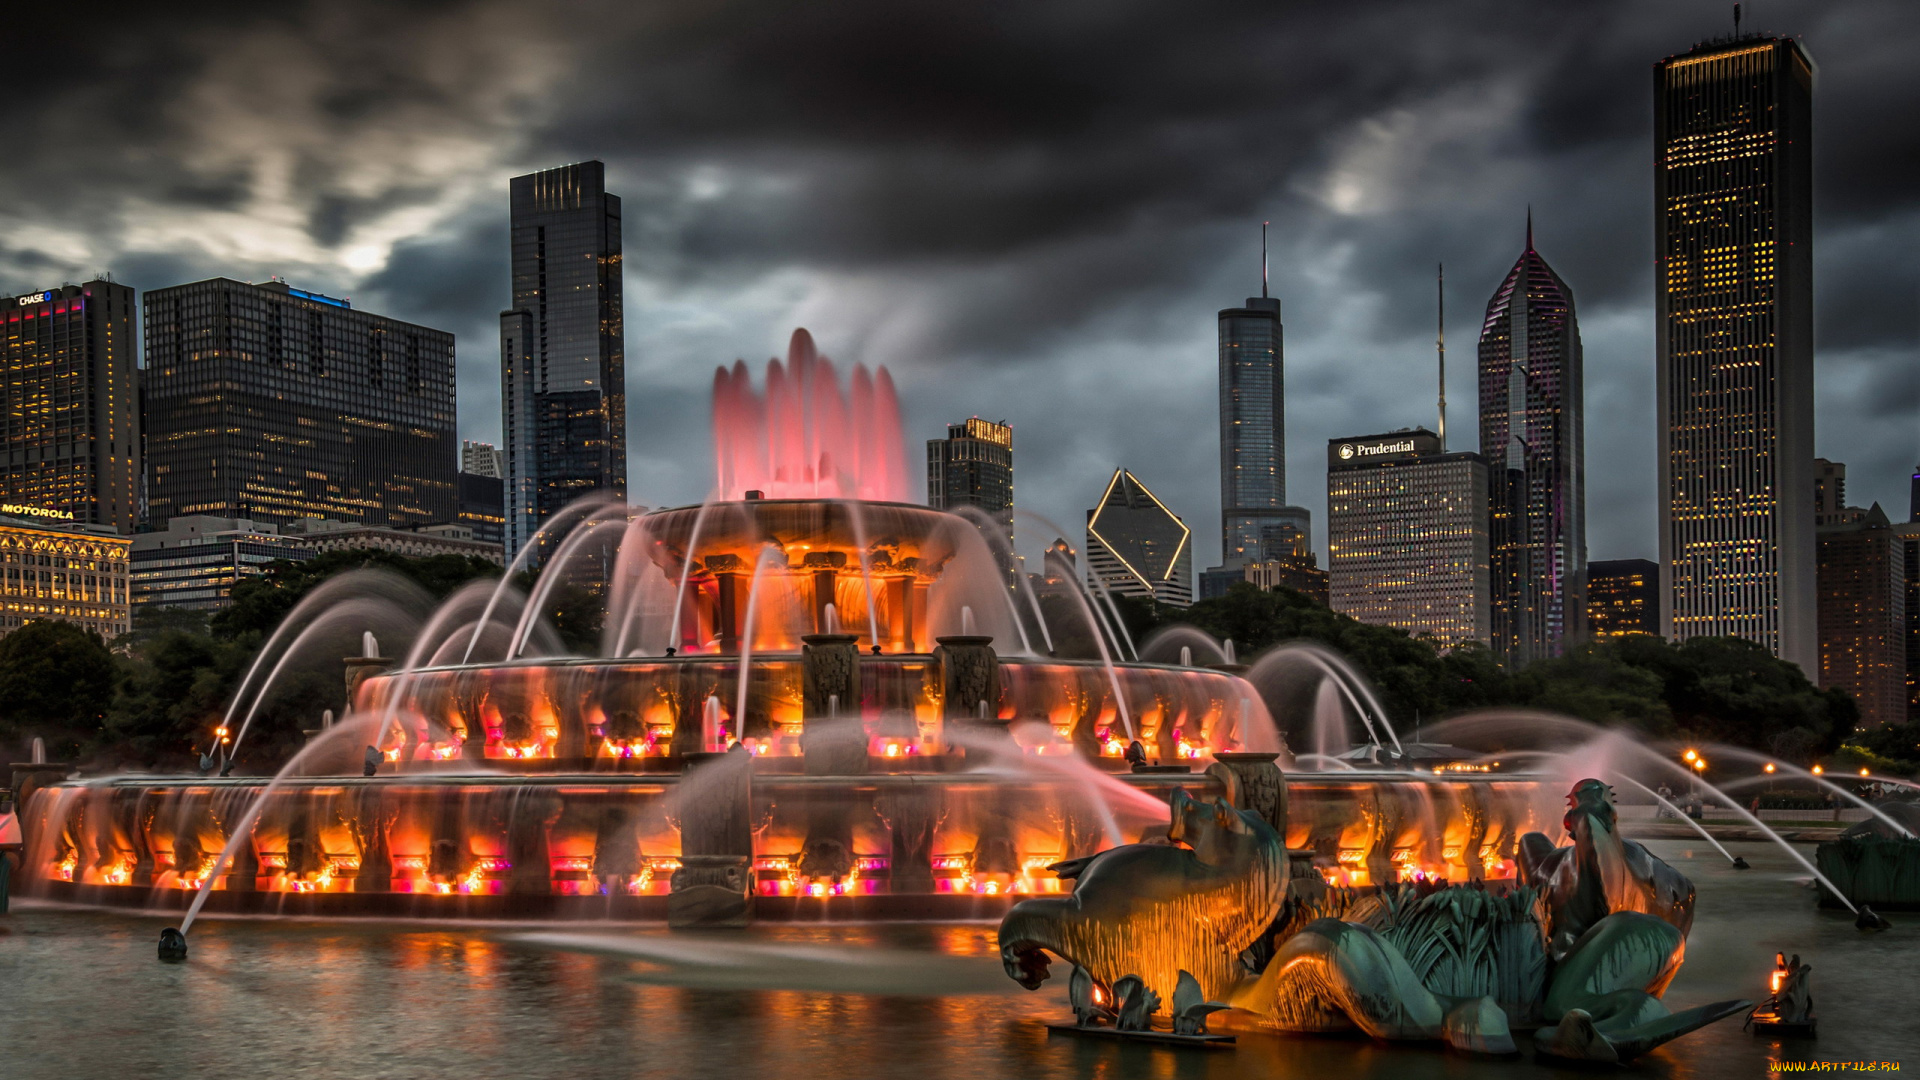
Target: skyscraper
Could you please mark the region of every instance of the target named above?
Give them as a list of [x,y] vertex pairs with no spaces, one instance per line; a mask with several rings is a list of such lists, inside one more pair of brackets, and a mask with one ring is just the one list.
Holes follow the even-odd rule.
[[141,452],[136,381],[138,349],[134,334],[134,289],[108,281],[97,280],[0,300],[0,447],[0,513],[46,521],[104,525],[129,534],[138,522]]
[[1845,521],[1822,526],[1818,531],[1819,684],[1824,688],[1843,688],[1851,693],[1859,706],[1862,726],[1869,728],[1905,722],[1907,711],[1907,641],[1905,544],[1877,502],[1867,511],[1854,510]]
[[1260,561],[1245,564],[1241,579],[1263,590],[1285,587],[1303,593],[1325,607],[1330,603],[1328,571],[1319,567],[1308,537],[1293,527],[1283,525],[1266,530],[1269,535],[1263,546]]
[[1813,67],[1801,44],[1791,39],[1747,36],[1701,44],[1655,65],[1655,152],[1656,328],[1662,577],[1668,595],[1667,635],[1676,641],[1703,635],[1735,635],[1754,641],[1812,673],[1818,670],[1814,520],[1808,500],[1814,451],[1812,320],[1811,120]]
[[1311,535],[1310,512],[1286,503],[1284,396],[1284,332],[1279,299],[1268,297],[1263,264],[1263,295],[1247,299],[1244,307],[1222,309],[1218,314],[1220,457],[1222,523],[1222,579],[1238,580],[1246,563],[1261,561],[1262,545],[1275,527],[1290,526],[1303,535]]
[[1587,577],[1588,632],[1596,640],[1635,634],[1659,634],[1661,627],[1660,612],[1662,595],[1659,588],[1659,568],[1657,562],[1641,559],[1589,562]]
[[1846,464],[1817,457],[1813,463],[1813,511],[1816,530],[1822,526],[1844,524],[1858,517],[1862,512],[1857,508],[1848,508],[1846,501]]
[[1087,574],[1120,595],[1154,599],[1181,608],[1193,603],[1190,529],[1128,470],[1116,470],[1096,507],[1087,511]]
[[1398,627],[1444,648],[1489,638],[1488,468],[1478,453],[1442,451],[1437,436],[1423,428],[1385,434],[1330,440],[1328,451],[1328,530],[1330,607],[1365,623]]
[[1478,345],[1480,449],[1489,471],[1492,644],[1498,657],[1513,666],[1560,654],[1566,641],[1581,636],[1585,625],[1585,553],[1582,348],[1572,291],[1535,250],[1530,213],[1525,248],[1488,303]]
[[503,480],[498,477],[462,471],[458,476],[458,497],[457,522],[471,529],[475,540],[504,547],[504,531]]
[[626,497],[626,436],[620,199],[605,190],[603,163],[592,160],[511,179],[512,307],[501,315],[502,390],[506,476],[506,547],[510,559],[534,534],[544,520],[573,500],[598,490]]
[[461,450],[460,472],[497,479],[504,479],[505,471],[504,456],[498,448],[490,443],[464,439]]
[[947,438],[927,441],[928,504],[936,509],[957,510],[963,507],[973,507],[996,519],[1010,542],[1013,536],[1014,489],[1012,431],[1009,425],[987,421],[974,417],[959,425],[949,425]]
[[142,299],[146,354],[143,403],[150,521],[161,527],[174,516],[197,515],[284,523],[312,516],[372,525],[405,526],[451,522],[455,517],[457,455],[453,334],[353,309],[348,302],[272,281],[256,284],[219,278],[146,292]]

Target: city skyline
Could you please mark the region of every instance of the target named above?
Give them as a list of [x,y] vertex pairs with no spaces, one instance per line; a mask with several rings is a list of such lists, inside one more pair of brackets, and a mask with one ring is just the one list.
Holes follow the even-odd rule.
[[[108,166],[60,184],[51,157],[29,156],[5,179],[0,284],[24,292],[107,268],[142,290],[217,274],[260,280],[273,273],[460,336],[461,437],[500,442],[492,324],[500,310],[508,176],[600,154],[629,203],[629,376],[635,387],[630,498],[653,506],[697,500],[707,483],[704,383],[713,363],[772,354],[794,324],[808,325],[835,359],[889,363],[900,383],[912,436],[932,437],[953,414],[1004,415],[1023,435],[1022,504],[1069,521],[1086,488],[1137,456],[1122,418],[1152,406],[1171,432],[1199,429],[1213,411],[1214,311],[1258,286],[1257,221],[1274,220],[1274,289],[1288,311],[1289,456],[1308,461],[1332,434],[1431,422],[1431,262],[1445,259],[1456,312],[1491,288],[1511,258],[1502,229],[1529,201],[1559,270],[1580,287],[1589,366],[1590,455],[1611,465],[1590,478],[1592,558],[1646,557],[1655,553],[1649,154],[1649,69],[1654,62],[1731,28],[1722,5],[1679,13],[1649,6],[1605,15],[1486,20],[1407,15],[1428,44],[1461,43],[1458,72],[1411,71],[1391,92],[1363,91],[1350,79],[1288,81],[1233,49],[1219,62],[1234,87],[1276,99],[1256,116],[1296,142],[1290,151],[1245,142],[1233,177],[1208,183],[1181,154],[1130,191],[1086,186],[1090,207],[1049,218],[1031,210],[1094,181],[1052,155],[1034,187],[974,195],[913,169],[891,175],[907,198],[961,224],[907,228],[896,198],[852,205],[825,183],[836,160],[863,193],[886,162],[886,118],[857,108],[840,155],[776,166],[742,148],[765,134],[727,126],[678,134],[547,73],[497,88],[455,83],[452,106],[393,90],[392,107],[330,120],[337,135],[290,189],[265,186],[268,158],[293,151],[262,125],[320,107],[296,92],[215,94],[220,113],[262,131],[259,149],[210,142],[212,130],[176,117],[126,145],[153,148],[165,165],[134,179]],[[1914,109],[1913,83],[1885,42],[1914,17],[1897,7],[1848,19],[1806,4],[1762,11],[1760,28],[1804,34],[1822,66],[1816,192],[1821,454],[1852,462],[1861,499],[1893,504],[1914,460],[1913,297],[1903,268],[1914,197],[1888,182],[1910,136],[1888,136],[1867,109]],[[1151,147],[1181,116],[1142,105],[1102,69],[1071,68],[1080,95],[1040,94],[1037,106],[1055,129],[1126,108]],[[1171,435],[1154,443],[1159,487],[1190,522],[1217,519],[1215,448]],[[1360,65],[1361,24],[1280,14],[1243,32],[1268,45],[1313,30]],[[977,137],[987,158],[1022,144],[1033,132],[988,98]],[[870,63],[872,41],[804,37],[856,81],[889,78]],[[426,132],[444,140],[348,179],[381,132]],[[282,57],[338,86],[361,85],[316,29],[316,43]],[[919,111],[929,154],[969,136],[962,115]],[[513,112],[509,91],[587,110],[566,120]],[[1471,430],[1470,375],[1453,365],[1453,430]],[[1322,478],[1294,470],[1290,502],[1323,507]],[[715,28],[695,20],[686,27],[696,57],[723,56]],[[61,101],[59,74],[39,68],[23,102]],[[1125,55],[1140,16],[1091,30]],[[197,94],[217,90],[236,73],[214,65],[190,68]],[[465,29],[443,47],[484,57],[495,39]],[[1198,198],[1170,223],[1139,225],[1138,212]],[[1218,562],[1211,528],[1197,533],[1196,566]],[[810,108],[783,114],[821,146]],[[654,46],[619,24],[606,37],[642,51]],[[554,46],[591,61],[597,46],[570,37]],[[402,37],[449,29],[429,20],[394,27]],[[166,31],[191,51],[191,19]],[[1220,91],[1204,107],[1223,114],[1237,95]],[[5,122],[25,131],[36,111],[23,108]],[[1049,537],[1022,536],[1029,559]],[[1086,146],[1064,137],[1060,157]]]

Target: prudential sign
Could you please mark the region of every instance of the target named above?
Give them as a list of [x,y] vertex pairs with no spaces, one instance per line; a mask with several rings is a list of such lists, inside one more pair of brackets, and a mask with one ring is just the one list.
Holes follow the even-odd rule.
[[1410,433],[1373,438],[1332,440],[1329,445],[1330,464],[1339,465],[1356,465],[1404,456],[1437,451],[1437,439],[1423,433]]

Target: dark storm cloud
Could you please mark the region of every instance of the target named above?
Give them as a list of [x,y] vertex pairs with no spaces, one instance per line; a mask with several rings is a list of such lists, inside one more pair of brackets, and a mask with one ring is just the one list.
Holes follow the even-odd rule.
[[[1113,466],[1132,466],[1196,528],[1201,566],[1217,554],[1213,311],[1258,290],[1257,222],[1273,221],[1273,288],[1286,310],[1291,497],[1322,515],[1325,438],[1431,421],[1434,263],[1447,263],[1452,442],[1474,443],[1473,339],[1486,298],[1518,254],[1529,205],[1540,249],[1577,293],[1587,353],[1591,545],[1595,558],[1652,553],[1651,64],[1727,27],[1728,4],[1652,2],[1601,5],[1164,3],[944,4],[833,0],[813,3],[443,2],[124,9],[75,36],[45,7],[28,13],[22,37],[45,45],[0,70],[0,139],[18,152],[0,170],[0,286],[25,288],[109,266],[142,288],[214,273],[257,278],[276,271],[459,335],[463,428],[473,438],[497,435],[496,315],[506,299],[505,177],[531,168],[599,156],[625,205],[632,474],[636,500],[698,499],[709,482],[704,397],[714,363],[768,357],[802,321],[834,356],[894,367],[916,440],[975,411],[1016,424],[1022,501],[1072,530]],[[1894,1],[1837,4],[1750,2],[1750,26],[1801,35],[1820,65],[1816,144],[1821,453],[1850,462],[1856,496],[1898,502],[1917,446],[1915,375],[1920,76],[1907,57],[1920,12]]]

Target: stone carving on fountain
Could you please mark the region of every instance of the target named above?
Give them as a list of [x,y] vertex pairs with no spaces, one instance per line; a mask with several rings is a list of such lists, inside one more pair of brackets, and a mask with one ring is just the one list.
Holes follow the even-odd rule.
[[[1049,975],[1048,952],[1075,965],[1068,987],[1080,1030],[1105,1023],[1115,1031],[1146,1031],[1166,989],[1173,988],[1175,1035],[1200,1035],[1214,999],[1232,1005],[1235,1024],[1286,1032],[1359,1031],[1386,1041],[1444,1041],[1462,1050],[1494,1054],[1515,1053],[1514,1027],[1539,1027],[1533,1045],[1543,1056],[1620,1063],[1752,1004],[1735,1000],[1672,1013],[1659,1000],[1682,962],[1695,899],[1691,882],[1639,845],[1619,837],[1608,787],[1595,779],[1574,786],[1564,824],[1572,844],[1557,848],[1539,832],[1521,838],[1519,881],[1504,893],[1480,885],[1387,885],[1373,891],[1338,887],[1311,901],[1288,896],[1285,848],[1264,816],[1219,800],[1209,806],[1176,793],[1168,837],[1189,847],[1131,844],[1054,866],[1078,885],[1070,896],[1022,901],[1002,921],[999,938],[1006,973],[1031,990]],[[1229,784],[1228,792],[1244,801],[1259,783]]]

